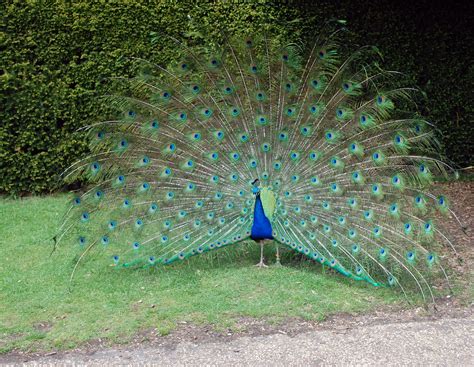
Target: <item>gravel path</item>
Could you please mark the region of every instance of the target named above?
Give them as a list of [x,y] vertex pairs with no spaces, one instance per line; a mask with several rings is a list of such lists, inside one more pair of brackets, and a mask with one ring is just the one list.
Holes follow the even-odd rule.
[[[465,317],[433,320],[386,323],[345,327],[341,325],[327,330],[319,329],[301,333],[292,336],[280,333],[268,335],[238,337],[232,340],[221,340],[202,343],[186,341],[180,342],[173,346],[168,345],[156,346],[148,345],[129,348],[116,348],[85,352],[72,351],[59,355],[42,356],[28,361],[26,365],[50,364],[69,365],[106,365],[143,364],[163,366],[194,366],[213,365],[217,366],[242,365],[246,366],[261,365],[275,366],[352,365],[423,365],[474,366],[474,318],[472,314]],[[4,360],[4,363],[21,363],[22,361]]]

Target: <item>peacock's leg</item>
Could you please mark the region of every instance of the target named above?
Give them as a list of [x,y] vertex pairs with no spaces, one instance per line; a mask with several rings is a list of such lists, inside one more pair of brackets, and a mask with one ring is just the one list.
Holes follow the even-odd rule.
[[261,268],[268,267],[265,263],[264,265],[263,256],[263,254],[264,240],[260,240],[259,242],[261,247],[261,255],[259,264],[254,265]]
[[277,242],[276,243],[276,261],[274,265],[277,266],[281,266],[280,257],[279,250],[279,246]]

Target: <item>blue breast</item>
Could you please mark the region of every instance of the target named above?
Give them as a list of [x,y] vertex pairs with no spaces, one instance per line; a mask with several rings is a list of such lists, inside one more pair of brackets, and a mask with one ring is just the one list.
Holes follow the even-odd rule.
[[269,220],[265,215],[262,204],[261,199],[259,194],[257,194],[254,210],[254,214],[253,223],[251,231],[251,238],[254,240],[273,239],[272,232],[272,228],[271,224]]

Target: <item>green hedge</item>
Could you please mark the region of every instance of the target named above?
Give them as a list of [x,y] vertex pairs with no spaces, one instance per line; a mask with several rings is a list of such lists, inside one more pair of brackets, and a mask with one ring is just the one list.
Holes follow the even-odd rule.
[[[468,70],[469,58],[463,53],[468,52],[468,42],[454,45],[448,44],[453,35],[435,27],[427,35],[420,37],[415,29],[407,28],[407,22],[395,7],[384,12],[366,11],[375,5],[370,2],[322,2],[317,6],[294,3],[289,4],[254,2],[239,3],[235,2],[135,1],[18,1],[2,2],[1,67],[0,192],[15,194],[47,192],[58,188],[58,174],[88,150],[82,135],[74,132],[81,126],[96,121],[107,112],[99,97],[105,92],[109,77],[135,75],[137,65],[129,60],[131,56],[144,58],[160,64],[166,64],[175,57],[173,43],[161,34],[177,37],[190,32],[195,38],[221,39],[223,29],[228,33],[243,31],[250,33],[269,28],[278,33],[287,33],[288,37],[307,37],[327,19],[334,17],[347,19],[353,34],[348,35],[348,43],[377,44],[386,56],[386,65],[396,70],[402,70],[418,85],[427,92],[428,97],[422,104],[428,117],[439,124],[448,156],[461,165],[472,164],[472,155],[465,149],[472,135],[472,105],[468,97],[474,79],[472,67]],[[285,21],[298,19],[290,32]],[[157,47],[151,47],[153,38]]]
[[[376,1],[372,0],[346,0],[342,1],[320,0],[317,7],[307,2],[299,8],[307,20],[312,16],[316,21],[329,16],[347,20],[348,27],[352,33],[348,38],[348,44],[376,45],[384,55],[383,68],[404,72],[405,84],[420,88],[425,94],[425,99],[420,95],[416,102],[421,113],[439,129],[438,136],[445,148],[446,158],[458,166],[465,167],[474,165],[474,106],[472,99],[474,84],[474,70],[473,55],[474,34],[470,30],[474,21],[471,2],[460,2],[421,0]],[[302,34],[308,34],[312,22],[306,24]]]

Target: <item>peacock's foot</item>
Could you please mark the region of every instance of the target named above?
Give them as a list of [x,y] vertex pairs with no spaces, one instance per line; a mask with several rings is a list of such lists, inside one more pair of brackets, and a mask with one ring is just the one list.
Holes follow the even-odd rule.
[[279,259],[277,259],[273,265],[275,267],[282,267],[282,265]]
[[255,265],[256,267],[263,268],[268,268],[268,266],[262,261],[261,261]]

